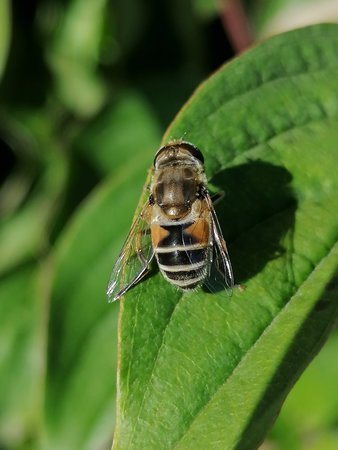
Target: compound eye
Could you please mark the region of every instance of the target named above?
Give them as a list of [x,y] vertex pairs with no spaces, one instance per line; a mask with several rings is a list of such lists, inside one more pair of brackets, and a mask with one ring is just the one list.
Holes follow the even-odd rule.
[[154,167],[156,164],[157,160],[161,154],[171,148],[173,149],[176,148],[182,148],[188,151],[192,156],[198,160],[203,164],[204,164],[204,158],[200,150],[194,145],[188,142],[184,141],[179,141],[181,142],[177,142],[169,143],[160,148],[155,155],[154,162]]
[[162,147],[156,152],[153,163],[155,167],[157,159],[161,153],[163,153],[166,149],[167,151],[168,146],[164,146]]
[[203,165],[204,163],[204,158],[200,150],[194,145],[188,142],[182,142],[180,146],[188,150],[192,155],[194,157],[199,160]]

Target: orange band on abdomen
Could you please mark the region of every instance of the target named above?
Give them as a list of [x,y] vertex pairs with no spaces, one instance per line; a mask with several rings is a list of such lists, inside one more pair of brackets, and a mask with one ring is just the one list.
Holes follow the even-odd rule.
[[199,244],[207,246],[209,244],[210,234],[210,228],[209,223],[206,219],[202,217],[195,222],[183,231],[187,235],[188,235],[192,236]]
[[156,248],[158,247],[159,243],[169,235],[169,232],[162,227],[158,224],[152,224],[151,227],[151,235],[153,247]]

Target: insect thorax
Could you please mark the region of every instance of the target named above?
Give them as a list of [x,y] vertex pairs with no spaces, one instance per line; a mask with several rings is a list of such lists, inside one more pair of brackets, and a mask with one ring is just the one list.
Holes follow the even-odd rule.
[[191,210],[192,204],[199,198],[201,190],[205,185],[203,169],[199,166],[182,164],[177,164],[155,170],[152,188],[152,192],[154,203],[160,207],[164,215],[175,220],[183,219]]

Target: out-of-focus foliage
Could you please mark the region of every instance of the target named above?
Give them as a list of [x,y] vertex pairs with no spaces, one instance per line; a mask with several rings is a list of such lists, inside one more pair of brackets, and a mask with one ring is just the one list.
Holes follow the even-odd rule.
[[[166,127],[199,83],[233,54],[218,15],[223,2],[204,0],[188,2],[129,0],[35,0],[31,2],[0,0],[0,148],[1,152],[0,227],[0,448],[6,450],[46,450],[50,449],[97,450],[109,448],[114,430],[118,304],[107,306],[105,299],[105,287],[112,264],[125,238],[146,173]],[[335,336],[296,387],[266,445],[282,450],[335,449],[336,399],[335,368],[331,359],[337,344]],[[322,395],[311,396],[320,390],[320,379],[325,371],[327,377]],[[313,437],[313,447],[308,446],[309,436]]]
[[[213,17],[217,16],[222,5],[220,4],[222,3],[217,0],[192,0],[192,4],[194,9],[199,16],[206,20],[208,20]],[[225,0],[224,4],[225,2],[228,0]]]
[[278,420],[271,433],[268,441],[273,449],[280,450],[336,450],[338,446],[337,426],[338,418],[338,395],[337,397],[338,364],[337,357],[338,335],[336,331],[330,338],[325,346],[300,379],[285,402]]
[[10,38],[10,13],[9,0],[2,0],[0,4],[0,78],[1,80],[2,73],[4,68],[8,50]]
[[[90,116],[98,112],[103,105],[107,94],[107,88],[102,78],[97,71],[101,56],[101,49],[106,13],[108,13],[108,5],[106,0],[98,0],[94,2],[90,0],[73,0],[67,7],[66,13],[61,15],[58,27],[47,49],[48,62],[55,76],[56,90],[61,101],[71,112],[84,117]],[[49,11],[45,11],[46,16]]]
[[[0,1],[0,67],[2,74],[0,93],[1,173],[0,210],[0,447],[6,449],[97,449],[110,447],[114,427],[117,305],[107,306],[105,288],[113,261],[117,255],[127,232],[144,179],[165,128],[200,81],[231,55],[220,21],[206,22],[186,3],[129,1],[56,0],[25,2]],[[98,204],[103,212],[97,217]]]
[[338,3],[334,0],[277,0],[272,2],[268,0],[262,0],[258,2],[248,0],[248,12],[251,17],[252,23],[257,35],[262,38],[296,28],[314,24],[321,22],[338,22]]

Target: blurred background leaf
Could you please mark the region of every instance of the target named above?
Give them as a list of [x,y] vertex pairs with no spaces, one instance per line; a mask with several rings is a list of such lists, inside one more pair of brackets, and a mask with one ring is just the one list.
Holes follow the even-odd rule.
[[0,318],[1,333],[0,356],[1,365],[0,378],[1,383],[0,394],[1,401],[0,416],[0,434],[3,442],[11,442],[11,446],[14,448],[31,435],[39,424],[42,404],[42,393],[41,388],[44,384],[44,362],[43,358],[46,342],[45,328],[46,304],[46,288],[38,281],[39,273],[37,265],[29,264],[19,269],[1,282],[0,287]]
[[[128,167],[102,185],[79,212],[56,246],[55,276],[52,294],[52,305],[49,338],[46,409],[46,428],[42,449],[55,449],[67,447],[89,449],[103,448],[111,441],[114,404],[112,395],[115,389],[116,347],[116,316],[118,309],[117,303],[107,310],[105,299],[105,289],[108,271],[112,263],[112,258],[117,257],[125,237],[125,231],[129,226],[152,154],[152,148],[141,150],[143,160],[130,161]],[[132,176],[133,183],[129,183]]]
[[2,75],[5,65],[7,57],[10,39],[10,9],[9,0],[2,0],[0,4],[0,80]]
[[323,22],[333,22],[338,20],[338,3],[334,0],[325,0],[321,1],[313,0],[279,0],[272,2],[265,0],[257,2],[247,0],[248,12],[251,17],[252,23],[257,35],[262,38],[296,28]]
[[[193,91],[209,74],[234,55],[233,30],[224,18],[225,10],[230,7],[237,34],[248,37],[242,17],[238,20],[238,7],[231,1],[196,0],[192,2],[143,0],[34,0],[30,2],[1,0],[0,5],[0,141],[1,157],[0,174],[0,448],[7,450],[65,449],[109,449],[114,427],[117,305],[106,306],[104,290],[111,266],[127,232],[146,172],[160,143],[160,136]],[[311,391],[319,389],[318,373],[328,365],[331,357],[324,348],[318,367],[302,388],[301,379],[297,400],[284,407],[296,412],[281,417],[265,445],[280,449],[309,449],[309,436],[313,438],[313,448],[334,449],[336,425],[333,394],[332,407],[324,395],[316,398],[317,419],[310,420],[307,410],[300,407]],[[290,14],[282,27],[276,26],[276,17],[289,15],[290,1],[246,2],[242,5],[252,37],[273,34],[292,24]],[[308,11],[315,11],[316,22],[326,15],[335,18],[328,2],[294,2],[292,16],[308,16]],[[333,372],[327,383],[327,391],[336,391]]]
[[[98,0],[94,2],[90,0],[72,0],[62,11],[58,11],[59,15],[58,27],[47,49],[48,60],[56,82],[56,92],[61,103],[73,113],[82,117],[91,116],[100,110],[105,101],[107,94],[105,83],[98,73],[97,69],[101,59],[101,50],[103,34],[103,28],[105,24],[108,10],[107,0]],[[51,11],[51,5],[47,5],[46,10],[41,13],[47,15],[52,13],[57,14],[56,10]],[[40,19],[42,26],[46,20]]]
[[85,128],[79,134],[74,142],[74,147],[81,155],[84,158],[103,176],[111,174],[117,175],[119,171],[127,162],[131,164],[141,164],[144,160],[144,153],[139,149],[151,149],[156,148],[160,139],[160,132],[161,128],[157,118],[145,98],[136,92],[126,91],[121,94],[114,104],[108,105],[95,120],[94,120]]
[[[218,15],[218,14],[221,4],[222,3],[217,0],[193,0],[192,3],[194,10],[195,11],[197,15],[206,20],[208,20],[213,18]],[[224,5],[226,4],[226,0],[225,0],[223,4]]]
[[278,420],[268,439],[271,448],[297,450],[313,449],[325,450],[331,450],[338,448],[338,438],[336,430],[338,418],[338,399],[335,394],[338,376],[338,367],[336,355],[338,342],[338,336],[336,331],[330,338],[322,350],[302,376],[285,402]]

